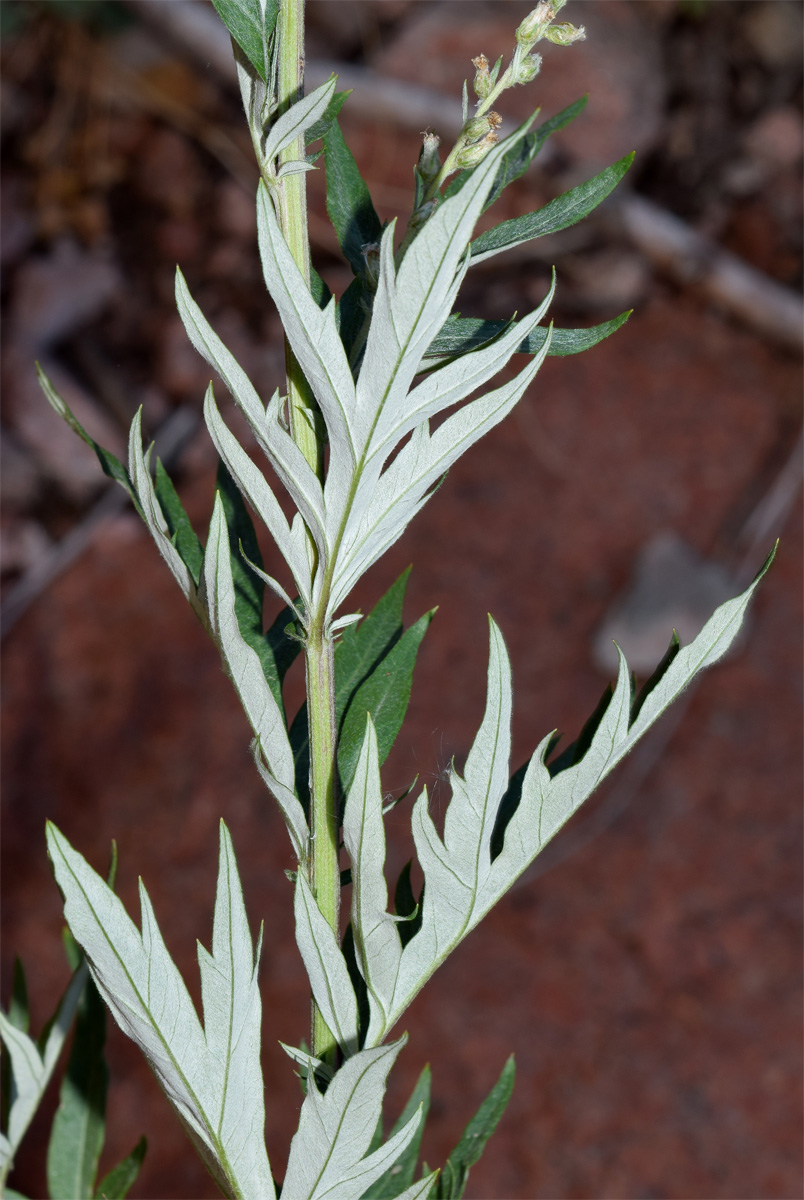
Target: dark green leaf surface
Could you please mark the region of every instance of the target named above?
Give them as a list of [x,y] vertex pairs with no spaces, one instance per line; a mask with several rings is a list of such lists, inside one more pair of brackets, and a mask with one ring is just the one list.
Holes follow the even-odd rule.
[[569,190],[536,212],[502,222],[473,241],[471,245],[472,259],[498,253],[527,241],[559,231],[572,225],[584,218],[606,198],[621,180],[633,161],[633,153],[628,155],[587,182]]
[[362,246],[380,241],[382,226],[373,205],[368,188],[344,139],[336,120],[324,135],[324,143],[326,166],[326,200],[328,213],[343,252],[356,275],[362,274],[364,267]]
[[99,1184],[95,1193],[96,1200],[124,1200],[129,1190],[137,1178],[146,1154],[147,1146],[147,1139],[143,1136],[129,1155],[107,1174]]
[[[436,339],[428,347],[426,357],[457,356],[482,346],[501,334],[509,327],[510,322],[465,318],[455,315],[447,320]],[[583,352],[611,335],[627,321],[630,315],[630,310],[607,322],[584,329],[554,329],[548,356],[567,356]],[[547,330],[539,327],[523,340],[518,352],[535,354],[540,350],[547,335]]]
[[412,859],[403,868],[399,876],[394,895],[394,911],[396,916],[407,916],[410,920],[399,922],[397,926],[403,948],[418,933],[422,923],[422,906],[424,895],[424,883],[418,902],[413,892],[410,877],[411,873]]
[[[484,207],[484,212],[497,200],[504,188],[517,179],[528,169],[551,134],[563,128],[582,112],[587,102],[588,97],[584,96],[544,123],[514,146],[504,157]],[[470,169],[459,173],[445,191],[445,196],[454,195],[461,189],[471,174]]]
[[464,1193],[470,1168],[478,1162],[488,1140],[497,1126],[509,1101],[513,1089],[515,1074],[514,1058],[510,1055],[496,1084],[466,1128],[456,1148],[450,1156],[438,1180],[433,1194],[434,1200],[460,1200]]
[[266,0],[266,17],[265,32],[263,36],[260,0],[211,0],[228,31],[244,52],[262,79],[266,81],[264,41],[272,34],[276,23],[278,11],[278,0]]
[[330,127],[337,119],[339,113],[351,93],[351,89],[349,90],[335,93],[329,103],[323,116],[305,131],[305,144],[309,145],[315,141],[324,137]]
[[158,458],[156,467],[154,487],[174,544],[191,575],[196,586],[199,585],[203,563],[203,547],[191,523],[172,482]]
[[356,692],[346,711],[340,729],[338,748],[338,765],[343,793],[347,793],[351,784],[365,733],[367,713],[371,713],[377,735],[378,752],[380,764],[385,761],[402,726],[410,698],[413,672],[419,647],[436,610],[431,610],[405,632]]
[[7,1015],[9,1020],[14,1027],[26,1033],[28,1032],[30,1024],[30,1017],[26,978],[22,961],[19,957],[15,955],[12,980],[12,992]]
[[105,1006],[92,980],[88,978],[77,1014],[74,1041],[60,1092],[60,1102],[53,1121],[47,1156],[47,1177],[50,1196],[57,1200],[67,1196],[79,1200],[91,1200],[105,1133],[105,1115],[108,1074],[104,1053],[106,1016]]
[[431,1087],[431,1072],[428,1064],[423,1069],[407,1103],[390,1133],[391,1137],[398,1133],[422,1105],[421,1119],[414,1136],[399,1159],[363,1194],[362,1200],[394,1200],[413,1182],[423,1134],[430,1105]]

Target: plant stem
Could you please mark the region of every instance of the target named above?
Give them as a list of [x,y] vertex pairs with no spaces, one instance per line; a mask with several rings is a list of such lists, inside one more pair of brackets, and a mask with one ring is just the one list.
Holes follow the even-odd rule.
[[[309,880],[320,911],[339,939],[340,878],[336,784],[336,758],[337,738],[334,691],[334,645],[321,620],[311,616],[305,651],[310,760],[310,842],[308,853]],[[303,95],[304,51],[304,0],[281,0],[277,26],[278,46],[277,82],[280,113],[289,107]],[[320,416],[301,369],[286,338],[285,353],[291,435],[318,476],[323,479],[324,443],[320,431]],[[307,218],[305,173],[287,175],[277,190],[282,232],[308,287],[311,277]],[[337,1043],[313,1000],[312,1013],[311,1050],[313,1055],[334,1064]],[[302,137],[280,155],[280,162],[303,158],[305,146]]]
[[[309,630],[306,648],[306,672],[310,759],[310,815],[311,821],[310,882],[319,908],[338,938],[339,930],[340,875],[336,783],[336,756],[337,734],[335,718],[334,681],[334,644],[319,625]],[[336,1053],[336,1042],[314,1003],[312,1019],[312,1054],[332,1063]]]
[[[279,112],[284,112],[304,94],[304,0],[280,0],[277,33],[279,47],[277,81]],[[285,343],[285,357],[290,429],[294,440],[319,478],[323,478],[323,445],[317,433],[319,415],[306,380],[286,338]],[[310,282],[310,263],[306,195],[306,174],[301,172],[286,177],[278,189],[280,221],[283,235],[308,286]],[[303,135],[279,154],[279,164],[303,158],[305,149]]]

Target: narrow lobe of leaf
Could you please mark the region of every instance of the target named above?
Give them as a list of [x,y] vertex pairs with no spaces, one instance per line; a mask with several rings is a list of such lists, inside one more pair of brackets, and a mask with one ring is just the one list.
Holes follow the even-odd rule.
[[199,584],[203,565],[203,547],[180,500],[175,488],[160,459],[157,459],[154,486],[157,498],[162,509],[172,541],[189,571],[197,588]]
[[668,648],[661,660],[653,672],[638,691],[631,706],[630,721],[631,725],[636,720],[642,707],[650,694],[660,682],[681,649],[680,639],[674,629]]
[[614,691],[612,685],[608,684],[604,690],[593,712],[584,724],[576,740],[566,747],[563,752],[547,765],[552,777],[581,761],[589,748],[596,733],[609,707]]
[[395,915],[408,918],[397,925],[403,949],[414,936],[418,933],[422,923],[424,892],[424,883],[418,901],[412,889],[411,876],[412,860],[409,860],[400,873],[395,890],[394,903]]

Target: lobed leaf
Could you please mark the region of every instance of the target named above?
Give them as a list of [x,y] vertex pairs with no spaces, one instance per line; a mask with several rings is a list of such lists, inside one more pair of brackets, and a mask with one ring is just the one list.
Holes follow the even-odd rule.
[[630,167],[634,157],[633,153],[628,155],[587,182],[567,191],[536,212],[502,222],[473,241],[471,248],[471,263],[476,264],[496,254],[535,238],[559,231],[576,223],[585,217],[605,199],[617,185]]
[[[406,1038],[377,1049],[360,1051],[346,1061],[335,1075],[323,1096],[318,1090],[312,1069],[308,1075],[308,1091],[302,1109],[298,1130],[292,1140],[287,1172],[282,1191],[282,1200],[355,1200],[392,1165],[412,1139],[421,1120],[420,1110],[385,1145],[367,1154],[380,1117],[387,1076]],[[409,1200],[426,1195],[433,1181],[431,1177],[402,1194]]]
[[[401,958],[392,942],[385,946],[375,939],[371,959],[365,966],[367,983],[378,979],[366,1047],[378,1044],[440,963],[495,904],[553,836],[696,675],[724,655],[737,634],[754,591],[773,558],[771,554],[752,585],[743,594],[719,607],[690,646],[667,655],[634,705],[629,671],[622,655],[617,683],[609,700],[599,706],[563,768],[552,773],[544,761],[555,741],[552,734],[542,740],[526,769],[509,782],[511,695],[510,663],[499,630],[490,619],[490,651],[486,711],[469,754],[463,778],[452,768],[450,775],[453,796],[446,812],[442,839],[429,814],[426,788],[415,804],[412,818],[413,834],[425,881],[420,906],[420,928],[404,942]],[[356,946],[366,942],[380,926],[383,895],[377,872],[385,851],[376,818],[378,782],[371,782],[371,761],[368,755],[355,777],[355,800],[348,800],[352,860],[367,861],[370,903],[352,913]],[[411,909],[409,878],[398,889],[405,912]],[[388,979],[396,978],[390,1002]]]
[[260,999],[256,983],[256,966],[229,835],[222,823],[212,956],[199,947],[206,1028],[202,1027],[183,981],[164,944],[146,890],[140,882],[142,933],[138,930],[111,889],[50,822],[47,827],[48,850],[58,884],[65,900],[65,915],[75,940],[81,945],[98,988],[122,1030],[140,1046],[165,1093],[216,1181],[226,1194],[261,1200],[275,1195],[263,1138],[264,1107],[259,1062]]

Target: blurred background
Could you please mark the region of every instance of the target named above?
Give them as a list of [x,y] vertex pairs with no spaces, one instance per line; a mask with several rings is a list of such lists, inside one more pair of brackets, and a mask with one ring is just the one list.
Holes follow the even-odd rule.
[[[440,606],[420,655],[409,716],[383,777],[397,795],[418,775],[444,806],[443,770],[466,754],[483,711],[489,610],[501,625],[514,660],[514,767],[555,727],[574,738],[609,678],[611,637],[620,641],[643,679],[662,655],[674,625],[688,640],[718,602],[744,588],[779,535],[782,545],[737,650],[692,690],[444,967],[404,1019],[411,1037],[389,1086],[389,1113],[394,1119],[424,1062],[433,1064],[434,1096],[423,1156],[439,1166],[513,1050],[519,1073],[511,1105],[466,1191],[474,1199],[558,1197],[788,1198],[801,1197],[801,477],[802,5],[796,0],[572,0],[565,15],[588,29],[585,43],[545,49],[542,76],[499,104],[509,129],[539,104],[546,118],[589,91],[586,113],[548,143],[532,172],[502,196],[494,221],[533,209],[636,149],[626,184],[589,221],[472,269],[460,305],[462,314],[504,318],[538,304],[557,265],[556,325],[586,327],[635,309],[623,330],[580,357],[549,359],[513,415],[455,467],[436,498],[362,586],[355,602],[368,609],[411,561],[406,620]],[[200,418],[208,369],[188,344],[172,300],[177,261],[208,317],[266,396],[283,380],[282,332],[259,275],[253,209],[256,176],[223,31],[204,0],[2,0],[3,509],[3,1003],[15,952],[24,955],[37,1031],[66,983],[59,898],[45,859],[43,821],[51,817],[100,871],[119,842],[118,891],[135,914],[137,874],[143,875],[168,944],[197,998],[196,937],[209,944],[220,814],[231,827],[253,926],[267,922],[262,968],[269,1153],[280,1177],[302,1096],[278,1042],[306,1037],[308,999],[290,920],[290,843],[248,756],[249,732],[215,655],[119,488],[102,478],[93,455],[49,410],[35,382],[38,358],[96,440],[123,455],[129,422],[138,406],[201,534],[209,517],[216,462]],[[432,127],[449,146],[460,121],[459,91],[477,53],[510,55],[514,30],[532,5],[504,0],[308,0],[309,82],[336,68],[353,93],[341,121],[383,219],[408,215],[421,132]],[[112,1070],[105,1169],[146,1132],[151,1146],[134,1195],[199,1198],[216,1194],[143,1062],[115,1027],[107,1045]],[[324,170],[309,175],[313,260],[337,293],[349,282],[324,210]],[[56,1101],[55,1088],[19,1162],[14,1184],[28,1196],[44,1195],[43,1141]],[[390,874],[406,860],[407,804],[391,817]],[[290,711],[303,697],[299,672],[288,681]]]

